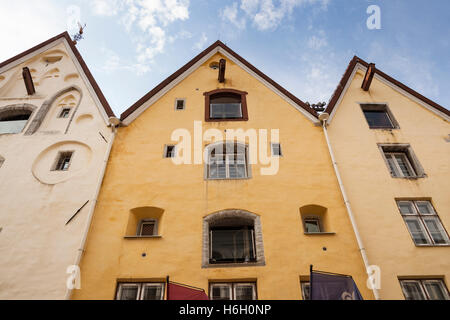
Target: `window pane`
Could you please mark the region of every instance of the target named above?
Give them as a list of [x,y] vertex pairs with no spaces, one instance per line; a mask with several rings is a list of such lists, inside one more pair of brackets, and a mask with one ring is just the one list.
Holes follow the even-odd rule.
[[428,230],[435,244],[444,244],[448,243],[448,237],[440,221],[437,217],[423,217],[423,219]]
[[434,211],[432,207],[430,202],[428,201],[417,201],[416,204],[418,209],[421,214],[434,214]]
[[445,286],[445,284],[440,280],[429,280],[423,282],[425,289],[427,292],[431,300],[448,300],[449,298],[446,291]]
[[402,281],[401,283],[402,287],[406,300],[426,300],[426,297],[423,292],[418,281]]
[[154,229],[155,225],[154,222],[144,222],[146,223],[142,223],[141,228],[141,234],[139,234],[143,236],[154,235]]
[[305,226],[306,232],[310,233],[314,233],[321,232],[320,230],[319,221],[317,220],[312,219],[310,220],[305,220]]
[[406,156],[404,155],[395,155],[395,159],[403,175],[403,176],[408,177],[412,176],[414,173],[410,171],[409,163]]
[[416,213],[415,210],[413,203],[410,201],[399,201],[398,204],[399,209],[402,214],[414,214]]
[[144,300],[161,300],[162,298],[162,285],[145,285],[143,290],[144,290],[142,298]]
[[253,300],[254,298],[254,286],[252,285],[235,284],[235,300]]
[[232,119],[233,118],[242,118],[241,105],[240,103],[211,103],[210,108],[210,117],[213,118],[219,119],[224,118],[222,119],[228,118]]
[[302,294],[303,300],[310,300],[310,283],[308,282],[302,282],[301,284]]
[[401,176],[395,164],[395,160],[393,158],[390,154],[386,154],[387,159],[391,172],[394,177],[399,177]]
[[213,285],[212,288],[212,300],[231,300],[231,286],[227,285]]
[[393,128],[393,126],[389,116],[386,111],[380,110],[365,110],[364,113],[370,127],[373,128]]
[[252,230],[241,229],[239,230],[216,229],[211,231],[211,240],[212,246],[211,259],[215,262],[246,262],[254,260],[253,243],[253,234]]
[[138,290],[138,286],[136,285],[121,285],[121,290],[119,299],[122,300],[137,300]]
[[421,222],[416,218],[410,217],[406,218],[405,216],[405,221],[413,239],[416,244],[428,244],[429,242],[428,238],[424,229]]

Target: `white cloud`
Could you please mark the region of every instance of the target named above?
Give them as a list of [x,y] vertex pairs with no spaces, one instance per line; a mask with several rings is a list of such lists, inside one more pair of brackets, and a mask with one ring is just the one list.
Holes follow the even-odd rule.
[[120,70],[130,71],[138,75],[142,75],[150,71],[150,67],[146,64],[134,63],[129,63],[120,58],[118,54],[111,50],[106,48],[102,48],[102,55],[105,57],[103,66],[101,67],[105,72],[110,73]]
[[227,22],[227,21],[232,23],[234,25],[239,29],[244,29],[245,27],[246,22],[244,17],[238,18],[238,6],[237,2],[234,2],[231,6],[227,6],[222,10],[220,14],[223,21]]
[[205,44],[207,43],[208,39],[205,33],[203,32],[198,42],[195,43],[194,48],[198,50],[200,50],[204,49]]
[[40,1],[18,0],[12,1],[1,1],[0,20],[0,38],[2,43],[0,53],[0,61],[3,61],[44,41],[66,30],[67,26],[66,19],[55,19],[55,17],[66,17],[66,8],[59,6],[54,1],[44,0]]
[[307,44],[308,48],[315,50],[319,50],[327,46],[328,44],[325,33],[324,31],[320,31],[318,35],[312,35],[308,40]]
[[118,14],[118,13],[121,9],[124,2],[123,0],[90,0],[89,3],[92,9],[93,13],[97,15],[108,16],[113,16]]

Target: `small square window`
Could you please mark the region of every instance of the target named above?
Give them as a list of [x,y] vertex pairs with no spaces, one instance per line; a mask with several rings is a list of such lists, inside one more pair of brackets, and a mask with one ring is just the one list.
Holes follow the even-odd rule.
[[389,109],[388,109],[387,105],[383,104],[360,104],[365,117],[371,129],[393,129],[398,128],[398,125]]
[[70,108],[63,108],[60,113],[59,116],[59,118],[68,118],[71,110]]
[[304,220],[305,228],[305,232],[308,233],[319,233],[321,232],[320,223],[319,219],[315,218],[307,218]]
[[272,150],[272,156],[278,156],[278,157],[282,156],[281,146],[280,143],[273,143],[271,144]]
[[185,101],[187,100],[183,99],[176,99],[175,104],[175,109],[178,110],[184,110],[185,108]]
[[138,226],[137,235],[140,236],[152,236],[157,234],[157,224],[156,220],[150,219],[143,219],[145,220],[141,220]]
[[57,160],[53,169],[53,171],[67,171],[69,168],[73,154],[74,153],[70,151],[68,152],[60,152],[58,155],[58,156]]
[[175,156],[175,146],[173,145],[166,145],[165,147],[164,154],[164,158],[174,158]]

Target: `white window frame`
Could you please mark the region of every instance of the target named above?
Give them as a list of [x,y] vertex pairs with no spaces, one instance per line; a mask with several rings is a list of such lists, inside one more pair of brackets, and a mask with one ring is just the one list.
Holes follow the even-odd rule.
[[[446,229],[444,226],[432,204],[431,201],[425,200],[410,200],[412,199],[404,200],[396,200],[399,211],[403,218],[413,241],[416,246],[448,246],[450,243],[450,239]],[[434,218],[439,224],[441,228],[442,233],[446,239],[446,243],[435,243],[435,242],[427,225],[424,220],[428,218]],[[411,219],[412,218],[417,220],[424,235],[428,242],[425,244],[415,243],[413,235],[407,223],[407,219]],[[400,208],[401,203],[408,203],[413,212],[409,213],[403,213]],[[421,213],[417,204],[426,203],[429,213]]]
[[[303,222],[305,231],[305,233],[311,234],[316,233],[323,233],[324,231],[322,227],[322,222],[320,217],[316,216],[307,216],[303,218]],[[308,221],[316,221],[318,226],[319,230],[318,232],[309,232],[307,231],[306,222]]]
[[144,292],[145,292],[144,288],[147,287],[151,286],[156,287],[160,287],[162,288],[161,293],[160,300],[164,300],[165,288],[165,283],[153,282],[119,282],[118,285],[116,296],[116,300],[122,300],[120,299],[122,292],[122,288],[125,287],[137,287],[138,289],[136,297],[136,300],[143,300]]
[[[69,171],[69,169],[72,163],[74,156],[75,151],[71,150],[69,151],[59,151],[57,155],[56,161],[54,163],[51,171],[64,172]],[[63,154],[67,154],[70,153],[70,159],[66,169],[60,169],[59,170],[58,165]]]
[[[158,234],[158,223],[157,219],[143,219],[139,221],[137,230],[136,235],[140,237],[145,237],[154,236]],[[142,228],[144,224],[150,224],[150,223],[154,225],[153,231],[153,235],[142,235]]]
[[409,295],[409,293],[407,293],[404,284],[409,283],[413,283],[418,284],[421,292],[424,299],[422,300],[431,300],[430,295],[427,290],[425,284],[429,282],[438,283],[445,297],[445,300],[450,300],[450,298],[448,290],[443,279],[401,279],[399,280],[401,287],[402,291],[406,300]]
[[[303,300],[309,300],[311,299],[310,294],[310,281],[301,281],[300,283],[301,287],[302,297]],[[308,296],[309,294],[309,299],[306,299],[305,294],[308,289],[309,291]]]
[[[279,143],[271,143],[271,153],[273,157],[282,157],[283,155],[281,147],[281,144]],[[275,147],[278,146],[278,148],[279,154],[276,154],[275,151]]]
[[[181,111],[186,109],[186,99],[184,98],[177,98],[175,99],[175,103],[174,107],[176,111]],[[183,108],[179,109],[178,106],[178,101],[183,101]]]
[[[405,152],[385,152],[385,156],[387,161],[389,165],[390,164],[389,160],[393,160],[394,170],[393,172],[390,165],[389,166],[390,170],[391,168],[391,173],[394,177],[407,178],[415,177],[418,175],[417,174],[414,169],[410,162],[409,158]],[[403,171],[402,171],[398,162],[396,156],[400,156],[403,160],[407,167],[407,168],[409,175],[407,176],[404,175]]]
[[[252,300],[248,301],[257,300],[256,283],[254,282],[230,282],[226,283],[226,282],[221,283],[223,282],[218,283],[214,282],[215,283],[210,283],[210,299],[214,301],[213,296],[212,291],[213,293],[213,288],[216,287],[221,286],[221,287],[225,286],[229,288],[230,298],[230,300],[236,300],[236,288],[240,286],[251,286],[252,288]],[[242,300],[240,301],[244,301],[246,300]]]
[[[250,176],[249,160],[248,153],[248,149],[247,145],[237,143],[237,150],[235,154],[234,150],[234,146],[232,147],[233,153],[226,153],[228,150],[227,146],[231,143],[225,143],[212,146],[208,146],[206,150],[207,152],[207,160],[205,166],[205,178],[208,180],[231,180],[248,179]],[[234,158],[238,158],[238,155],[244,155],[244,177],[230,177],[230,166],[234,165],[238,161],[243,161],[241,160],[234,160]],[[225,161],[225,177],[211,177],[211,166],[215,164],[211,163],[214,158],[222,159],[222,162]],[[220,153],[215,153],[212,158],[212,151],[220,149]],[[223,148],[225,148],[225,154],[223,149]]]
[[[390,173],[393,178],[406,179],[413,179],[422,178],[426,176],[426,175],[418,159],[413,150],[409,144],[391,144],[379,143],[378,146],[388,169]],[[395,156],[399,156],[398,155],[402,156],[410,176],[405,176],[399,166]],[[393,168],[391,166],[390,161],[391,159]]]

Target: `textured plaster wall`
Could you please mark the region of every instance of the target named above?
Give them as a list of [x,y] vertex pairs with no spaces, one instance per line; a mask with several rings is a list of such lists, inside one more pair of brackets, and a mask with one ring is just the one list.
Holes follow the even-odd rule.
[[[174,281],[208,289],[208,281],[253,280],[257,282],[258,299],[301,299],[300,275],[309,275],[309,267],[312,263],[315,269],[353,275],[365,299],[372,299],[372,292],[365,287],[366,280],[362,262],[331,164],[322,131],[297,110],[231,61],[227,61],[225,85],[217,82],[217,72],[208,67],[210,62],[219,60],[223,56],[216,54],[177,86],[172,89],[127,127],[120,128],[114,144],[88,238],[87,249],[81,264],[82,288],[74,292],[73,299],[114,299],[117,280],[164,280],[167,275]],[[203,121],[203,129],[216,128],[222,131],[229,128],[280,129],[280,140],[283,152],[278,175],[262,177],[259,164],[252,165],[252,179],[221,181],[205,181],[203,165],[174,165],[170,159],[163,159],[164,145],[173,143],[170,139],[173,130],[183,127],[193,132],[193,120]],[[227,209],[241,209],[260,216],[266,265],[252,267],[202,268],[202,234],[203,218],[212,213]],[[204,93],[221,87],[232,88],[249,92],[247,98],[249,122],[204,122]],[[143,239],[125,239],[131,208],[150,206],[164,209],[160,230],[161,238]],[[336,235],[305,236],[298,208],[309,204],[317,204],[327,208],[327,225]],[[186,110],[174,111],[175,98],[186,98]]]
[[[21,134],[0,134],[0,154],[5,160],[0,170],[0,299],[63,299],[66,289],[66,268],[75,262],[76,257],[86,225],[87,214],[91,205],[107,145],[99,133],[110,139],[111,133],[88,91],[86,83],[82,79],[62,42],[46,51],[0,74],[0,111],[8,105],[25,103],[35,105],[36,109]],[[46,101],[51,100],[56,93],[68,87],[77,87],[80,91],[73,91],[73,99],[67,99],[68,104],[75,103],[74,107],[71,112],[74,118],[58,119],[59,97],[50,107],[37,132],[30,135],[24,134],[36,118]],[[75,151],[69,172],[51,172],[59,151]],[[31,71],[37,94],[28,97],[22,78],[22,69],[26,65]],[[68,225],[64,225],[70,218],[87,200],[91,200]],[[60,98],[71,96],[70,92]],[[71,120],[69,130],[64,134]]]
[[[382,82],[375,77],[369,91],[365,92],[360,88],[364,74],[359,70],[342,101],[329,128],[329,133],[346,190],[348,194],[371,263],[381,267],[381,299],[404,299],[397,277],[411,276],[416,277],[444,277],[448,288],[450,272],[450,247],[416,247],[400,214],[396,204],[395,198],[430,198],[445,228],[450,231],[450,199],[449,195],[450,167],[450,144],[445,140],[450,131],[450,127],[448,122]],[[392,178],[376,143],[403,143],[410,144],[425,172],[426,177],[418,179],[400,179]],[[400,129],[390,130],[374,130],[369,128],[359,104],[364,102],[387,103],[392,113],[399,124]]]

